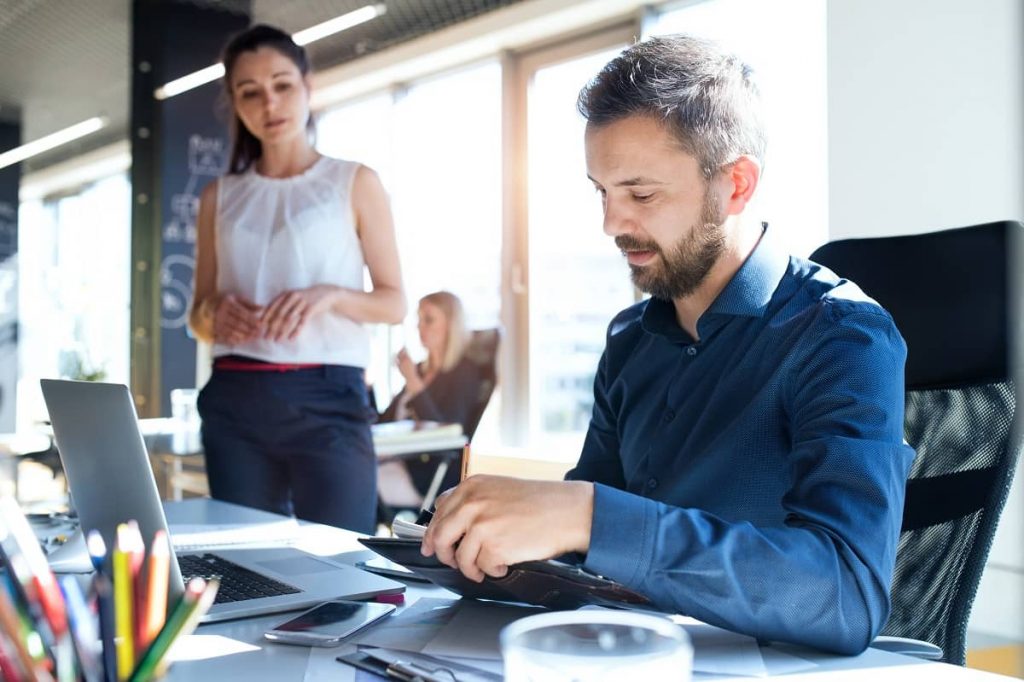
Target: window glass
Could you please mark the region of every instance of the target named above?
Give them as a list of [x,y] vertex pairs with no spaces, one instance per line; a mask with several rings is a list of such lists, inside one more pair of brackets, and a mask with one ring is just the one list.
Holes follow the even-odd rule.
[[768,149],[755,210],[774,227],[774,234],[796,255],[806,256],[828,237],[828,208],[826,3],[816,0],[710,0],[663,13],[652,22],[645,36],[679,33],[689,33],[714,40],[739,55],[753,67],[762,92],[768,135]]
[[529,442],[532,449],[555,452],[557,457],[578,456],[591,415],[595,372],[604,346],[606,329],[614,314],[634,303],[634,291],[626,263],[611,238],[604,234],[601,200],[586,174],[583,138],[585,122],[575,108],[579,91],[621,47],[539,68],[533,75],[528,94],[528,149],[530,429]]
[[120,173],[97,182],[72,195],[45,201],[28,201],[19,208],[19,338],[18,429],[24,429],[47,417],[39,387],[39,378],[65,377],[127,383],[129,379],[130,265],[131,224],[130,187],[127,177]]

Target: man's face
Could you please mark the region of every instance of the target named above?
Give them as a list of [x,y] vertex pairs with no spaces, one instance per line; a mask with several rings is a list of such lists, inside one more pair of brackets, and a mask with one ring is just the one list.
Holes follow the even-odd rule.
[[588,175],[601,195],[604,212],[604,229],[626,256],[635,286],[641,290],[663,299],[681,298],[691,294],[703,281],[725,247],[724,214],[702,175],[696,158],[682,150],[673,135],[656,120],[643,116],[632,116],[600,127],[588,125],[585,137],[586,159]]

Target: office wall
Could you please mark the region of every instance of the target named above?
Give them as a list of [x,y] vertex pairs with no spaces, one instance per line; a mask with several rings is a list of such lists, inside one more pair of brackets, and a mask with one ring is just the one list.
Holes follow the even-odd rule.
[[[1019,0],[830,0],[828,7],[829,153],[830,239],[922,232],[1009,218],[1024,219],[1024,100],[1022,46],[1024,42],[1024,11]],[[1024,471],[1019,470],[972,614],[971,629],[1024,641]]]

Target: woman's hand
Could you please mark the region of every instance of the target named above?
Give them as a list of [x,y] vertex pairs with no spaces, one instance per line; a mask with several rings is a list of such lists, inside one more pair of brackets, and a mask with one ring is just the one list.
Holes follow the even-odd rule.
[[251,340],[259,336],[262,326],[260,318],[262,311],[261,307],[245,299],[232,294],[228,294],[219,298],[214,305],[213,311],[213,325],[214,341],[229,345],[237,345]]
[[337,288],[330,285],[316,285],[309,288],[285,291],[273,299],[266,307],[262,317],[264,338],[276,341],[286,340],[291,341],[295,339],[309,320],[331,309]]
[[411,396],[423,390],[425,384],[419,373],[406,348],[402,348],[396,356],[395,363],[405,381],[405,391],[406,395]]

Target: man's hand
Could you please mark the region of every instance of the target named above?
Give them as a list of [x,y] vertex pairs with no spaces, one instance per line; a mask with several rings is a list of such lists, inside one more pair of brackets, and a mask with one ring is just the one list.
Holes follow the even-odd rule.
[[260,318],[262,311],[261,307],[245,299],[232,294],[227,294],[216,301],[213,316],[213,325],[214,341],[230,345],[236,345],[250,340],[258,336],[262,329]]
[[330,309],[336,288],[329,285],[316,285],[309,288],[285,291],[278,295],[267,305],[262,319],[264,331],[263,336],[274,341],[294,340],[308,321]]
[[571,552],[585,553],[589,547],[593,507],[593,483],[579,481],[553,482],[480,475],[470,478],[438,498],[435,512],[423,539],[421,550],[424,556],[436,555],[439,560],[479,583],[485,576],[500,577],[506,575],[509,565],[525,561],[547,559]]

